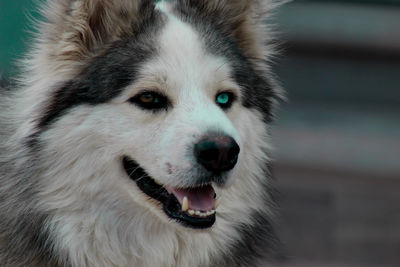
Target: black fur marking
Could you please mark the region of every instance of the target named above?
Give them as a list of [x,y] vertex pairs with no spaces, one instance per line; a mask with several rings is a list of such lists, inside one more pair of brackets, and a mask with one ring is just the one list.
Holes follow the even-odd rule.
[[56,90],[52,98],[52,102],[46,107],[44,116],[40,120],[38,124],[39,132],[44,130],[67,111],[81,104],[87,104],[91,105],[104,103],[118,96],[124,88],[135,80],[140,65],[154,56],[157,52],[153,36],[155,36],[162,26],[163,18],[158,12],[154,11],[152,15],[145,21],[141,23],[139,28],[129,36],[112,44],[103,54],[96,57],[89,63],[87,68],[82,71],[76,78],[67,82]]
[[[194,26],[200,34],[204,42],[210,53],[226,58],[232,64],[233,70],[233,76],[236,81],[243,89],[243,96],[242,105],[247,108],[255,108],[262,113],[266,122],[272,121],[272,105],[273,99],[278,97],[274,90],[271,80],[266,77],[266,74],[254,67],[260,63],[258,59],[249,58],[245,56],[245,52],[241,50],[238,43],[229,36],[229,27],[223,24],[223,20],[215,14],[204,12],[205,9],[203,1],[185,1],[181,0],[179,5],[176,6],[175,13],[184,21]],[[263,64],[267,62],[261,62]]]

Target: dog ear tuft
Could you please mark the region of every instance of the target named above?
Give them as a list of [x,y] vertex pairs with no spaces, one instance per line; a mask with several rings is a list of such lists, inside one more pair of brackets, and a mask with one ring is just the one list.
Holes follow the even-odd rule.
[[266,50],[269,44],[266,40],[271,40],[270,32],[266,25],[265,20],[275,8],[288,0],[201,0],[179,0],[181,12],[196,14],[204,17],[203,19],[208,20],[212,22],[227,35],[231,37],[239,46],[246,55],[253,58],[266,58],[268,53]]
[[154,11],[154,0],[54,0],[49,2],[43,13],[47,21],[42,26],[43,35],[41,36],[42,44],[46,46],[47,54],[52,57],[51,59],[59,61],[80,61],[88,57],[99,49],[114,41],[119,39],[122,35],[133,35],[142,21],[151,17]]

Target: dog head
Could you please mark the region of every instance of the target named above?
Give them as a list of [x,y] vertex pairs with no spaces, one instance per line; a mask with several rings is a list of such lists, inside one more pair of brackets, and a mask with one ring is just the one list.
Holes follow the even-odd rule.
[[248,191],[258,191],[252,177],[260,176],[266,159],[265,149],[267,145],[266,123],[270,120],[275,100],[280,97],[278,87],[269,72],[268,60],[273,52],[270,34],[264,23],[265,15],[276,5],[273,1],[213,0],[196,1],[192,0],[165,1],[158,3],[148,0],[135,1],[127,0],[111,1],[105,0],[50,1],[46,22],[42,26],[34,57],[29,62],[28,72],[35,74],[26,96],[26,103],[38,103],[29,110],[30,124],[34,130],[28,142],[33,151],[40,151],[44,177],[42,192],[46,197],[48,208],[60,210],[60,206],[70,211],[89,210],[98,214],[110,212],[132,219],[140,214],[157,217],[166,223],[194,228],[210,228],[218,219],[217,198],[232,187],[246,186]]

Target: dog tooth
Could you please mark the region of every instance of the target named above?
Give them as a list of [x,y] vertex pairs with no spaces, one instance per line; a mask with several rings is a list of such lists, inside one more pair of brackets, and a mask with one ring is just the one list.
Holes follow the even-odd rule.
[[195,215],[199,215],[198,216],[202,213],[200,211],[196,210],[195,213]]
[[190,215],[194,215],[195,213],[195,211],[191,209],[189,209],[188,212]]
[[187,211],[189,208],[188,198],[186,196],[183,198],[182,209],[183,211]]
[[218,208],[219,204],[220,206],[220,198],[218,198],[217,200],[216,198],[215,205],[215,209]]

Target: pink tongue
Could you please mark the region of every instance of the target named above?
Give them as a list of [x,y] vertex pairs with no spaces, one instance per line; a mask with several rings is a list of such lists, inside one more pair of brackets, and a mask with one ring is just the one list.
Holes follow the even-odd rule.
[[177,198],[182,206],[184,196],[188,198],[189,205],[189,209],[197,210],[202,211],[209,211],[215,208],[215,203],[215,197],[214,199],[215,191],[211,185],[201,187],[184,189],[172,188],[167,188],[168,191],[173,194]]

